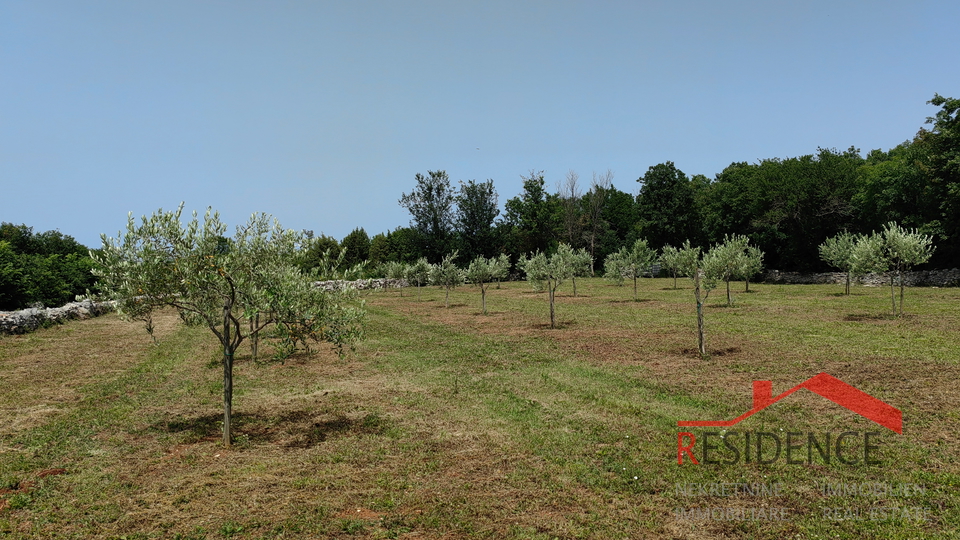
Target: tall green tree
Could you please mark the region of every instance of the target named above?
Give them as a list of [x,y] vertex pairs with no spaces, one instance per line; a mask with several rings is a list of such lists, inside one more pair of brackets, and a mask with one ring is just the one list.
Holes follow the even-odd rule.
[[410,212],[413,218],[412,225],[418,230],[422,244],[422,253],[432,262],[439,262],[451,247],[455,215],[456,194],[452,188],[447,173],[441,170],[439,171],[428,171],[427,177],[418,173],[415,178],[416,185],[411,193],[403,193],[398,203]]
[[[264,214],[256,214],[230,238],[224,237],[227,227],[219,220],[219,215],[208,210],[201,224],[196,214],[184,225],[181,221],[182,205],[174,212],[158,211],[138,224],[130,215],[126,232],[117,238],[102,237],[103,247],[94,257],[94,267],[104,298],[117,301],[120,314],[137,317],[164,306],[171,306],[208,327],[222,345],[224,417],[223,443],[231,445],[232,425],[233,368],[235,352],[244,340],[257,335],[272,323],[299,335],[330,342],[341,349],[362,336],[363,311],[353,306],[351,291],[327,292],[313,287],[311,277],[303,274],[299,266],[304,233],[283,229],[277,221]],[[259,326],[248,326],[248,318],[261,316]]]
[[654,246],[661,246],[667,244],[678,245],[686,239],[698,237],[700,229],[699,215],[695,206],[694,191],[689,178],[671,162],[667,162],[650,167],[643,177],[636,180],[642,184],[637,199],[641,234]]
[[341,248],[345,253],[344,258],[344,264],[347,266],[352,266],[366,262],[370,257],[371,240],[364,229],[362,227],[354,229],[351,233],[344,237],[340,244]]
[[505,205],[505,221],[510,227],[511,251],[516,254],[550,250],[556,240],[556,232],[559,226],[560,206],[556,196],[550,194],[544,189],[545,181],[543,171],[531,171],[528,177],[523,177],[523,191],[519,196],[509,199]]
[[456,197],[457,208],[455,221],[456,229],[461,247],[460,251],[465,260],[473,260],[479,257],[491,257],[496,253],[497,249],[495,242],[496,237],[494,223],[500,212],[498,206],[498,196],[492,180],[479,183],[473,180],[460,183],[460,190]]

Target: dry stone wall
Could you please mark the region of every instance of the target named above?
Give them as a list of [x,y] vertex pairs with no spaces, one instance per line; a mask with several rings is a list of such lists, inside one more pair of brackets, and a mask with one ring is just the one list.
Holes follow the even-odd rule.
[[[771,270],[766,273],[764,281],[768,283],[783,284],[843,284],[846,280],[846,274],[842,272],[807,274],[795,272],[783,272],[776,270]],[[960,286],[960,269],[955,268],[946,270],[913,271],[904,273],[904,283],[908,286],[922,286],[945,287]],[[859,278],[858,283],[868,286],[881,286],[889,284],[889,274],[879,274],[871,273]]]
[[54,323],[62,323],[70,319],[84,319],[97,316],[114,310],[113,302],[96,302],[88,300],[78,302],[72,302],[60,307],[52,308],[31,308],[9,312],[0,312],[0,334],[23,334]]

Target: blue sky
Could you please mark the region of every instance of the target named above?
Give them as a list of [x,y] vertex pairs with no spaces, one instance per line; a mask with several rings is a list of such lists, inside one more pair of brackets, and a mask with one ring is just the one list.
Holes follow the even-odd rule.
[[0,1],[0,221],[26,223],[38,231],[57,229],[94,248],[102,232],[116,236],[130,211],[139,216],[160,208],[217,209],[229,224],[244,222],[251,212],[273,213],[287,228],[310,229],[341,238],[360,225],[371,235],[408,224],[410,216],[396,201],[415,185],[415,174],[443,168],[454,181],[493,179],[502,203],[520,192],[520,174],[543,169],[551,189],[572,169],[587,183],[594,172],[614,171],[616,187],[635,194],[646,168],[670,160],[686,173],[713,176],[732,162],[812,154],[818,148],[888,149],[912,137],[936,108],[925,103],[936,93],[960,98],[960,3],[861,1],[703,1],[625,2],[509,1],[259,1]]

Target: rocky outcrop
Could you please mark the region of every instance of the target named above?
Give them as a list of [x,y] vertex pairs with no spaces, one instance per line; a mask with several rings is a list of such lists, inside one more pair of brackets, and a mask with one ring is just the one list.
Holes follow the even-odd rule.
[[[767,283],[784,284],[845,284],[846,274],[841,272],[828,273],[806,274],[794,272],[782,272],[775,270],[771,270],[766,273],[764,281]],[[912,271],[903,273],[905,286],[915,286],[951,287],[960,285],[960,269],[955,268],[946,270]],[[877,274],[871,273],[859,278],[858,283],[868,286],[881,286],[889,284],[889,274]]]
[[23,334],[51,324],[60,324],[70,319],[84,319],[97,316],[114,310],[114,304],[110,302],[96,302],[89,300],[69,303],[63,306],[54,308],[31,308],[10,312],[0,312],[0,334]]

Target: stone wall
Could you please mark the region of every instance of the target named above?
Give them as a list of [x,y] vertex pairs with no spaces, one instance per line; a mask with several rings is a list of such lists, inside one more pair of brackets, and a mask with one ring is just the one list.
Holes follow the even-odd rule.
[[[846,279],[846,274],[841,272],[810,274],[804,274],[796,272],[782,272],[775,270],[771,270],[766,273],[764,282],[779,284],[844,284]],[[960,269],[955,268],[946,270],[913,271],[904,273],[904,283],[908,286],[924,286],[945,287],[960,286]],[[881,286],[889,284],[889,274],[878,274],[870,273],[860,278],[856,282],[866,286]]]
[[0,334],[23,334],[54,323],[62,323],[70,319],[84,319],[97,316],[115,310],[112,302],[94,302],[90,300],[85,300],[78,302],[72,302],[60,307],[52,308],[31,308],[10,312],[0,312]]
[[408,283],[404,280],[400,280],[385,278],[377,279],[364,279],[353,281],[336,280],[332,281],[320,281],[314,282],[314,286],[328,290],[335,290],[342,289],[348,285],[360,290],[383,289],[390,288],[407,287]]

